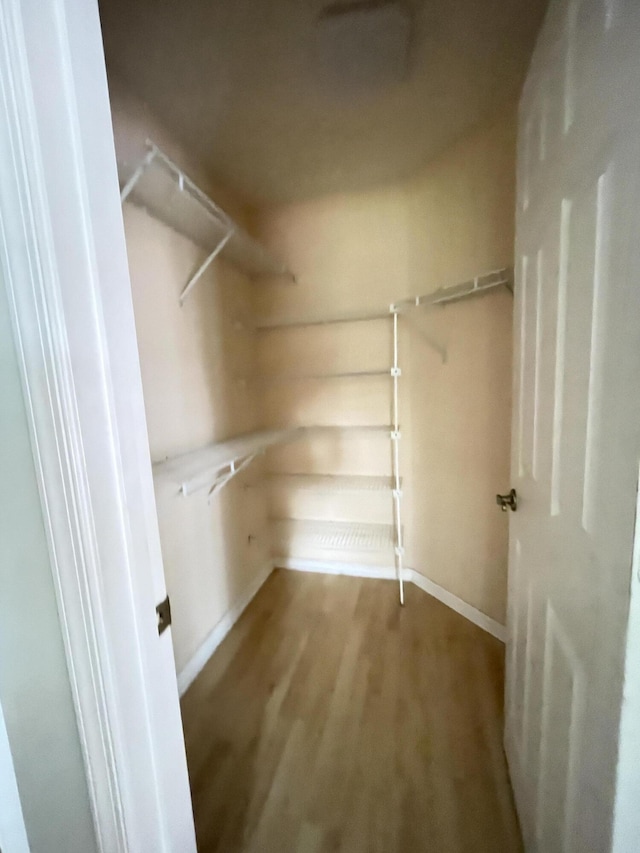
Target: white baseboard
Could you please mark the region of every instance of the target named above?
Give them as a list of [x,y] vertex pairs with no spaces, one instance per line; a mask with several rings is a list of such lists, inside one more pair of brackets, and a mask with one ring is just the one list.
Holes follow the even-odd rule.
[[506,638],[506,630],[504,626],[482,612],[413,569],[406,569],[405,578],[468,620],[504,643]]
[[178,683],[179,695],[182,696],[202,670],[212,655],[224,639],[243,612],[273,571],[274,562],[268,561],[244,592],[218,622],[189,661],[178,674]]
[[[412,583],[500,641],[505,643],[506,631],[504,626],[415,570],[408,568],[404,570],[404,579]],[[290,570],[382,579],[396,579],[396,570],[392,567],[382,567],[306,559],[286,558],[278,558],[273,561],[274,566]]]

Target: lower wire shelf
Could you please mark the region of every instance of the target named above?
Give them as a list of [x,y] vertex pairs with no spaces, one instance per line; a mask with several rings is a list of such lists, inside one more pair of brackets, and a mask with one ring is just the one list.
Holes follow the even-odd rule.
[[223,487],[231,478],[241,470],[258,454],[275,445],[298,439],[304,435],[305,430],[298,427],[291,428],[264,430],[242,435],[220,442],[216,442],[178,456],[157,462],[153,466],[154,476],[168,479],[176,483],[185,496],[206,488],[216,491]]
[[389,476],[341,475],[298,473],[272,473],[267,475],[267,479],[270,485],[286,487],[298,490],[313,491],[330,494],[337,493],[372,492],[389,492],[393,487],[393,479]]
[[394,549],[394,525],[351,522],[299,519],[271,519],[274,546],[286,553],[290,546],[299,544],[312,549],[361,552],[388,552]]
[[184,496],[206,488],[210,489],[210,493],[218,491],[257,455],[276,445],[312,437],[316,435],[332,435],[336,434],[355,435],[362,433],[385,435],[390,429],[387,425],[376,424],[372,425],[301,425],[267,429],[241,435],[220,442],[216,442],[178,456],[153,463],[154,477],[166,478],[176,483]]

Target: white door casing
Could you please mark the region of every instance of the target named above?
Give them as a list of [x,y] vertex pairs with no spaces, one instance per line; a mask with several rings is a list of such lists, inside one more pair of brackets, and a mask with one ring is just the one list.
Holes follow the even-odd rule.
[[164,584],[106,78],[96,0],[3,0],[0,4],[0,258],[8,293],[62,628],[99,849],[108,852],[195,853],[195,840],[170,630],[158,637],[155,606],[166,594]]
[[511,516],[507,645],[506,748],[527,851],[545,853],[611,850],[617,776],[618,747],[633,556],[640,433],[640,101],[637,94],[640,80],[640,4],[632,0],[552,0],[533,58],[520,106],[517,204],[514,398],[512,477],[519,496],[519,510]]
[[29,853],[29,848],[11,752],[2,709],[0,705],[0,850],[10,853]]

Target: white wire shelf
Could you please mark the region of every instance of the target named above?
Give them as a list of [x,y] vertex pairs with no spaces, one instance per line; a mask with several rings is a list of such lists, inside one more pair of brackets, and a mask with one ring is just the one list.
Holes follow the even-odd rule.
[[365,552],[386,552],[394,549],[394,525],[355,522],[343,522],[291,519],[271,519],[273,534],[273,542],[276,548],[286,551],[293,545],[301,545],[310,549]]
[[186,496],[208,487],[211,495],[220,490],[228,481],[253,460],[256,456],[272,446],[301,438],[305,430],[300,428],[259,431],[239,436],[225,441],[213,443],[199,449],[153,464],[154,477],[166,479],[177,484],[181,493]]
[[272,473],[267,475],[268,483],[278,486],[286,486],[294,489],[314,491],[321,493],[344,493],[369,492],[381,493],[390,492],[393,487],[393,479],[389,476],[340,475],[287,473]]
[[154,476],[177,484],[181,493],[186,496],[209,487],[209,494],[213,494],[221,489],[228,481],[250,463],[256,456],[273,446],[308,438],[316,434],[371,432],[384,435],[390,434],[391,427],[387,425],[324,426],[320,425],[305,426],[300,425],[258,431],[207,445],[201,448],[153,464]]
[[250,377],[249,381],[258,383],[271,384],[285,384],[291,382],[299,382],[309,380],[329,380],[340,379],[363,378],[389,377],[392,375],[391,368],[388,369],[338,372],[333,373],[329,372],[323,372],[303,374],[285,374],[257,375]]
[[144,208],[153,216],[194,242],[208,253],[206,260],[190,279],[180,296],[182,302],[209,265],[219,255],[227,259],[252,277],[267,276],[283,276],[295,281],[293,274],[241,228],[194,183],[179,167],[152,142],[147,141],[148,150],[144,158],[122,187],[121,201],[130,200],[135,204]]
[[356,424],[352,425],[348,424],[340,425],[335,424],[327,425],[319,425],[296,425],[300,435],[295,437],[302,439],[312,438],[318,435],[326,434],[329,435],[342,434],[348,437],[354,437],[361,433],[367,433],[384,437],[389,438],[394,428],[388,424]]
[[389,309],[378,312],[362,314],[351,313],[324,318],[305,318],[290,320],[258,320],[255,328],[259,331],[266,331],[280,329],[290,329],[304,327],[322,326],[375,321],[388,319],[390,315]]
[[[391,304],[385,311],[366,314],[347,314],[318,319],[306,318],[278,321],[264,320],[256,322],[255,328],[257,332],[282,331],[311,327],[323,327],[344,324],[349,324],[385,320],[391,319],[395,313],[406,313],[405,308],[400,308],[396,311],[396,305],[403,305],[403,303]],[[446,349],[443,344],[434,338],[424,330],[417,328],[418,332],[429,346],[436,351],[443,361],[446,361]],[[409,300],[413,306],[414,300]]]
[[512,292],[513,286],[513,268],[502,268],[478,276],[473,279],[451,287],[441,288],[429,294],[417,296],[394,303],[390,307],[391,312],[400,314],[408,312],[417,308],[426,308],[453,303],[474,295],[479,295],[497,287],[505,287]]

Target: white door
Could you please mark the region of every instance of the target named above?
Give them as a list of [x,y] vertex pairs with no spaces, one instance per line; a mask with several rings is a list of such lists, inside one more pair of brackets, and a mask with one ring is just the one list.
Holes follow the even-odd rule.
[[589,853],[611,849],[626,638],[631,583],[640,437],[640,4],[637,0],[552,0],[522,96],[520,120],[516,264],[514,421],[511,474],[520,499],[517,512],[511,516],[505,743],[527,851]]

